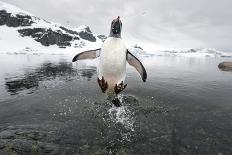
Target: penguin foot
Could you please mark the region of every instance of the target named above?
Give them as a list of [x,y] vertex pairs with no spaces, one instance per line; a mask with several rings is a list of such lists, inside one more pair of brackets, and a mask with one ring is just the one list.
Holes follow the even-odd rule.
[[104,80],[104,77],[102,77],[101,81],[98,77],[98,83],[103,93],[105,93],[105,91],[106,91],[108,87],[108,83]]
[[113,103],[115,107],[120,107],[122,105],[119,99],[117,97],[113,99],[112,102]]
[[116,84],[114,88],[115,93],[118,94],[119,93],[126,88],[127,84],[126,83],[124,86],[123,81],[118,85]]

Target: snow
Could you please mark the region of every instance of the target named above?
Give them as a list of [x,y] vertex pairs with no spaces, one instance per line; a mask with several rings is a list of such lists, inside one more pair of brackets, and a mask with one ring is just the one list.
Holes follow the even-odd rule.
[[[30,26],[19,27],[13,28],[15,27],[7,27],[6,25],[0,26],[0,53],[17,54],[39,54],[48,53],[52,54],[77,53],[81,51],[92,49],[100,48],[102,44],[102,42],[95,34],[95,36],[97,40],[96,42],[91,42],[80,38],[80,40],[74,40],[71,44],[71,46],[64,49],[65,48],[60,48],[56,45],[48,46],[44,46],[30,37],[22,37],[18,32],[19,29],[26,28],[39,28],[50,29],[53,31],[59,31],[63,33],[63,34],[67,34],[79,37],[77,34],[71,34],[60,28],[63,25],[59,24],[50,22],[36,17],[29,13],[18,8],[14,6],[0,1],[0,10],[6,10],[7,12],[12,14],[12,16],[16,16],[18,14],[31,16],[34,23]],[[82,25],[84,26],[81,26],[76,29],[77,32],[86,31],[87,25]],[[75,30],[71,29],[70,30],[76,31]]]
[[79,32],[83,31],[86,32],[86,28],[88,28],[88,26],[86,25],[82,25],[77,28],[73,29],[75,31]]
[[232,57],[232,53],[220,51],[212,48],[200,48],[192,49],[194,48],[190,48],[186,49],[182,49],[166,50],[158,50],[152,53],[155,55],[164,56],[164,55],[167,56],[178,56],[195,57]]
[[60,49],[56,46],[52,46],[46,47],[34,40],[30,37],[21,37],[19,33],[17,32],[17,28],[9,27],[5,26],[0,26],[0,45],[1,45],[0,49],[0,53],[10,53],[19,54],[36,53],[40,53],[52,51],[54,52],[54,51],[58,52]]
[[[39,28],[50,29],[54,31],[60,31],[64,34],[68,32],[60,28],[63,25],[59,24],[50,22],[36,17],[29,13],[18,8],[14,6],[0,1],[0,10],[5,10],[13,15],[20,14],[27,15],[31,16],[34,22],[31,26],[19,27],[16,28],[4,26],[0,26],[0,53],[27,54],[41,54],[45,53],[56,54],[69,54],[73,55],[78,53],[82,51],[100,48],[102,45],[102,41],[98,38],[96,34],[94,34],[97,40],[96,42],[91,42],[83,39],[77,40],[72,41],[71,46],[64,49],[60,48],[56,45],[48,46],[44,46],[30,37],[23,37],[18,33],[18,29],[25,28]],[[156,56],[176,56],[199,57],[232,57],[232,53],[223,52],[215,49],[209,48],[188,49],[158,50],[154,50],[146,51],[149,47],[147,43],[141,43],[144,50],[137,48],[132,47],[128,49],[133,53],[133,54],[139,58],[149,57]],[[67,28],[78,33],[82,31],[86,32],[87,25],[83,25],[75,29]],[[79,36],[76,34],[70,34],[68,35]],[[129,44],[129,39],[125,41]]]
[[[100,48],[102,43],[100,39],[95,42],[90,42],[82,39],[74,41],[71,46],[64,49],[60,48],[56,45],[46,46],[44,46],[30,37],[21,37],[19,33],[17,31],[18,28],[8,27],[4,25],[5,26],[0,26],[0,53],[17,54],[42,54],[46,53],[53,54],[65,54],[63,53],[75,54],[85,50]],[[81,48],[75,48],[74,44],[81,44],[81,42],[83,43],[84,41],[85,45],[85,46]]]
[[[17,31],[19,28],[8,27],[4,25],[5,26],[0,26],[0,53],[23,54],[41,54],[45,53],[54,54],[68,54],[66,53],[73,55],[78,53],[82,51],[100,48],[102,44],[102,41],[98,38],[96,42],[90,42],[86,40],[81,39],[79,40],[74,40],[71,45],[71,46],[64,49],[60,48],[56,45],[48,46],[44,46],[30,37],[21,37],[19,33]],[[141,59],[144,57],[161,56],[176,56],[199,57],[232,57],[232,53],[230,53],[219,51],[215,49],[206,48],[196,49],[188,49],[166,50],[159,50],[147,52],[142,50],[143,49],[135,48],[132,47],[128,49],[137,57]],[[53,29],[57,28],[58,29],[57,27],[53,27]]]

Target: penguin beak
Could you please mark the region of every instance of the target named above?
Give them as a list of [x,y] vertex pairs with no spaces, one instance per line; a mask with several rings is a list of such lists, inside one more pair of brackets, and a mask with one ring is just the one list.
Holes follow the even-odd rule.
[[120,20],[120,16],[118,16],[116,20],[119,22],[122,22]]

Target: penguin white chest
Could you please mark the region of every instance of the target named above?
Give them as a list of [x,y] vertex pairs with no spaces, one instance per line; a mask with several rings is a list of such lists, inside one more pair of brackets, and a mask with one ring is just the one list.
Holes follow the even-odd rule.
[[116,38],[110,37],[106,39],[102,46],[100,56],[100,61],[98,71],[98,75],[101,80],[102,76],[107,81],[109,85],[109,89],[111,89],[116,85],[114,84],[119,84],[120,82],[125,80],[126,74],[126,47],[121,38]]

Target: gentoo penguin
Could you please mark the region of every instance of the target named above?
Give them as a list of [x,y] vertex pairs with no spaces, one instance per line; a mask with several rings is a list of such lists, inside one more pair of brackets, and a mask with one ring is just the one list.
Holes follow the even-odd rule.
[[78,54],[73,58],[72,62],[74,62],[78,60],[91,59],[92,59],[96,58],[100,56],[100,61],[98,69],[98,83],[103,93],[107,92],[117,94],[119,93],[126,88],[127,84],[123,84],[126,76],[126,61],[138,71],[141,76],[143,81],[145,82],[147,78],[147,74],[145,69],[141,62],[132,54],[129,51],[126,47],[121,37],[122,23],[119,16],[117,18],[112,21],[111,26],[110,33],[106,40],[104,42],[101,48],[82,52]]

